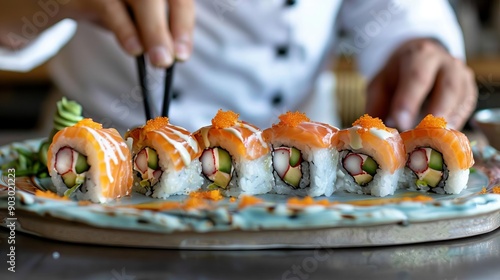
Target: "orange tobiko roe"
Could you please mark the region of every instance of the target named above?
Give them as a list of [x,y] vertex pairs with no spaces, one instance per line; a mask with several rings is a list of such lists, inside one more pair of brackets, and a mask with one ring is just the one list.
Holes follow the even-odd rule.
[[224,197],[221,195],[220,190],[215,190],[201,191],[202,190],[198,191],[192,192],[188,195],[191,197],[195,198],[199,198],[211,200],[216,201],[223,199]]
[[90,118],[87,118],[83,119],[74,125],[76,127],[88,127],[94,129],[103,129],[102,124],[95,122]]
[[159,130],[161,128],[169,125],[169,121],[168,117],[157,117],[153,119],[147,121],[143,128],[144,132]]
[[239,198],[239,202],[238,207],[240,209],[250,206],[262,203],[263,201],[263,200],[254,196],[246,195],[244,195]]
[[300,206],[305,207],[314,205],[318,205],[329,206],[330,204],[334,204],[335,203],[330,203],[327,199],[317,200],[316,200],[309,196],[307,196],[302,199],[297,197],[293,197],[287,200],[287,204],[291,206]]
[[390,131],[385,125],[381,119],[372,117],[367,114],[365,114],[362,116],[354,122],[353,122],[352,126],[359,126],[365,129],[375,128],[383,130]]
[[446,128],[447,124],[446,120],[442,117],[436,117],[431,114],[429,114],[415,127],[418,128]]
[[306,115],[305,113],[299,112],[298,111],[294,112],[288,111],[288,112],[279,116],[280,122],[275,125],[280,126],[297,127],[300,123],[305,122],[310,122],[310,120]]
[[60,196],[56,193],[53,192],[49,190],[46,191],[38,190],[39,189],[35,190],[35,196],[39,197],[52,199],[57,200],[68,200],[69,202],[69,198],[64,196]]
[[233,126],[238,122],[239,114],[235,113],[231,111],[222,111],[222,109],[219,109],[217,113],[213,119],[212,120],[212,126],[218,129],[228,128]]

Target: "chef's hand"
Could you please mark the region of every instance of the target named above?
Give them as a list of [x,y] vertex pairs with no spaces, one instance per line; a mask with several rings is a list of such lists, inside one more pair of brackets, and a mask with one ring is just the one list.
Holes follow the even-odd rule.
[[[70,1],[67,6],[68,12],[70,17],[78,19],[90,20],[103,26],[114,33],[119,43],[126,52],[135,56],[143,53],[147,54],[152,64],[158,67],[166,67],[172,64],[174,59],[187,60],[192,53],[192,37],[195,19],[194,3],[192,0],[94,0],[82,0],[78,1]],[[127,10],[127,6],[130,8],[135,18],[135,25]],[[167,4],[169,13],[167,22]]]
[[445,117],[450,127],[461,129],[475,108],[477,97],[477,89],[474,74],[463,62],[453,57],[436,41],[429,39],[415,39],[404,44],[396,50],[385,66],[374,78],[368,86],[367,107],[367,114],[383,118],[388,126],[396,127],[401,131],[413,128],[423,114],[431,113],[437,116]]

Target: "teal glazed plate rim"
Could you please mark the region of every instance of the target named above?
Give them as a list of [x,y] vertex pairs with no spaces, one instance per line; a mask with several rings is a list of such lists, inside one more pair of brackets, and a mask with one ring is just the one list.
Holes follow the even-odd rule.
[[[346,193],[335,194],[331,197],[315,197],[315,203],[291,203],[285,195],[256,195],[260,202],[242,207],[239,200],[224,199],[217,201],[209,201],[207,207],[195,208],[164,207],[170,205],[182,204],[187,196],[173,196],[165,200],[155,199],[136,193],[111,203],[103,204],[82,203],[34,195],[37,189],[44,190],[53,188],[50,179],[40,180],[33,177],[16,177],[15,215],[9,215],[8,174],[0,174],[0,217],[5,228],[9,222],[16,221],[16,230],[41,237],[66,242],[128,247],[218,250],[291,248],[346,247],[377,246],[418,243],[454,239],[478,235],[492,231],[500,227],[500,195],[492,193],[500,183],[500,154],[491,147],[474,148],[475,165],[468,182],[468,188],[458,195],[428,194],[398,190],[394,196],[382,198]],[[13,159],[13,146],[31,149],[37,148],[41,140],[29,140],[12,144],[0,148],[0,164]],[[433,198],[428,200],[414,199],[421,194]]]

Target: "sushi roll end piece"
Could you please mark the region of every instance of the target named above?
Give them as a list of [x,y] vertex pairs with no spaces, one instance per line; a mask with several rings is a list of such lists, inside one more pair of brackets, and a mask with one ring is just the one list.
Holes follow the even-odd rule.
[[74,125],[62,129],[55,134],[48,152],[47,165],[52,181],[56,187],[58,194],[79,200],[90,200],[94,202],[107,202],[117,198],[129,195],[132,187],[132,169],[130,152],[124,140],[116,130],[103,128],[101,124],[94,122],[90,119],[83,119]]
[[469,169],[474,163],[471,147],[467,137],[462,133],[453,129],[447,128],[447,123],[445,119],[441,117],[435,117],[429,113],[419,124],[415,129],[403,132],[401,136],[404,142],[406,151],[408,158],[406,165],[407,169],[405,176],[410,189],[415,189],[423,191],[432,191],[438,193],[442,193],[457,194],[466,188],[469,174]]

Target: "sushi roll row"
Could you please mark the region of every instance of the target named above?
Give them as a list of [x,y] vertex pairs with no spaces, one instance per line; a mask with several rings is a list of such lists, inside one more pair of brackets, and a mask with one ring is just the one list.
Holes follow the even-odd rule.
[[468,140],[462,133],[446,127],[444,119],[429,115],[414,129],[400,134],[396,129],[386,127],[380,119],[366,115],[354,122],[352,127],[341,130],[328,124],[311,121],[305,114],[298,112],[289,112],[279,116],[279,122],[262,131],[253,125],[238,119],[238,113],[219,110],[209,125],[191,133],[183,128],[170,124],[168,118],[160,117],[149,121],[143,126],[128,131],[125,136],[126,141],[113,129],[105,129],[99,124],[87,119],[60,131],[55,135],[48,154],[48,168],[58,193],[75,198],[102,202],[128,195],[132,190],[157,198],[166,198],[172,195],[186,194],[200,189],[211,190],[216,189],[226,196],[236,197],[242,194],[252,195],[270,193],[303,196],[330,196],[336,192],[343,191],[381,196],[392,195],[399,186],[415,190],[455,194],[466,188],[470,168],[474,162]]

